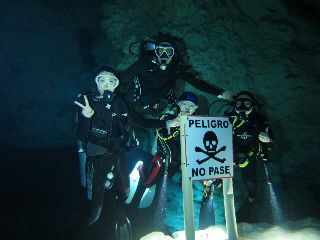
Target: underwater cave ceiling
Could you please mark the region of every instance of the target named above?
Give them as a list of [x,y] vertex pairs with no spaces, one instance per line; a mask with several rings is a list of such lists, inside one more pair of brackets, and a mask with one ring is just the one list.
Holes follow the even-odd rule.
[[[275,173],[288,181],[289,187],[294,187],[290,181],[293,177],[299,186],[312,187],[311,182],[319,188],[319,167],[318,158],[320,130],[319,126],[320,40],[318,15],[319,5],[317,1],[304,1],[256,0],[196,1],[189,0],[179,1],[157,1],[153,0],[137,1],[123,0],[106,2],[101,9],[86,8],[92,12],[102,10],[102,14],[97,14],[100,19],[92,20],[86,10],[79,7],[73,12],[74,1],[70,1],[70,7],[59,1],[62,7],[59,13],[55,10],[60,5],[46,7],[43,1],[35,1],[31,4],[26,2],[17,4],[3,2],[0,11],[2,17],[1,24],[2,31],[0,40],[1,82],[1,130],[4,134],[0,141],[1,146],[16,146],[24,148],[48,148],[56,146],[75,144],[74,129],[74,115],[75,107],[72,103],[77,94],[90,85],[93,67],[102,64],[110,64],[120,69],[125,68],[136,59],[128,53],[128,46],[131,42],[152,36],[159,31],[167,32],[175,36],[183,38],[187,46],[190,63],[198,70],[207,81],[227,90],[239,91],[247,89],[257,94],[264,104],[263,110],[269,119],[278,143],[272,155]],[[186,84],[181,87],[193,90],[209,103],[215,100],[213,96],[199,92]],[[301,6],[308,12],[298,12]],[[206,109],[203,107],[199,109],[205,113]],[[311,205],[316,203],[310,200]]]

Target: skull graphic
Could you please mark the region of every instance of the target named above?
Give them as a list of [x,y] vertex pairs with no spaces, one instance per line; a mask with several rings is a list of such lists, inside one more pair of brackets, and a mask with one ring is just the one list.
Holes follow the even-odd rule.
[[222,163],[223,163],[227,160],[224,158],[222,159],[215,156],[219,153],[226,150],[226,146],[221,147],[219,150],[216,150],[218,145],[218,139],[216,134],[212,131],[209,131],[205,133],[203,139],[203,144],[206,150],[204,150],[196,145],[195,150],[197,152],[201,152],[207,155],[208,156],[201,160],[199,159],[195,161],[200,165],[201,164],[202,164],[210,159],[212,159]]
[[210,131],[206,132],[203,138],[203,144],[205,148],[208,152],[211,152],[216,151],[218,143],[218,139],[216,135],[213,131]]

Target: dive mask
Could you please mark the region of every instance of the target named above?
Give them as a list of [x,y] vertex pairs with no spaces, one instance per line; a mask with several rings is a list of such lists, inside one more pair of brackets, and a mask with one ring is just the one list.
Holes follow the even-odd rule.
[[246,115],[250,114],[253,108],[253,103],[251,99],[247,98],[237,98],[235,101],[235,109],[237,113],[245,113]]
[[172,45],[170,43],[166,42],[161,42],[155,49],[155,54],[157,58],[159,65],[160,69],[162,70],[166,70],[174,55],[174,49]]
[[157,57],[161,57],[164,54],[166,54],[167,58],[169,58],[173,57],[174,53],[174,48],[171,46],[163,46],[159,45],[155,48],[155,52]]
[[117,87],[119,84],[119,79],[116,77],[107,72],[102,72],[96,76],[95,81],[99,89],[108,90],[113,92]]

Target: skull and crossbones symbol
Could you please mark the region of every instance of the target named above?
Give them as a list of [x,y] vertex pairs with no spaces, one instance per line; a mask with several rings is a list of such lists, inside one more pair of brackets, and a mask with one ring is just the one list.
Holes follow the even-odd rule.
[[223,163],[227,160],[224,158],[222,159],[215,156],[220,152],[226,150],[226,146],[221,147],[219,150],[216,150],[218,145],[218,139],[216,135],[213,131],[209,131],[207,132],[206,132],[203,138],[203,144],[206,150],[204,150],[199,147],[195,147],[195,151],[197,152],[201,152],[207,155],[207,157],[201,160],[196,160],[196,161],[199,165],[207,161],[212,158],[213,159],[221,163]]

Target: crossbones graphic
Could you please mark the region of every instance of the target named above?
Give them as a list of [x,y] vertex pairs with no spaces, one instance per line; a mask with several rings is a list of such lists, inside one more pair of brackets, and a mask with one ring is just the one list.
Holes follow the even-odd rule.
[[219,152],[224,151],[226,150],[226,146],[221,147],[219,150],[215,150],[217,149],[218,141],[217,137],[215,133],[211,131],[209,131],[205,133],[203,140],[203,144],[206,150],[204,150],[199,147],[195,147],[195,151],[197,152],[201,152],[207,155],[207,157],[201,160],[196,160],[196,161],[199,165],[207,161],[212,158],[213,159],[221,163],[223,163],[227,160],[225,158],[221,159],[216,157],[215,154],[216,156]]

